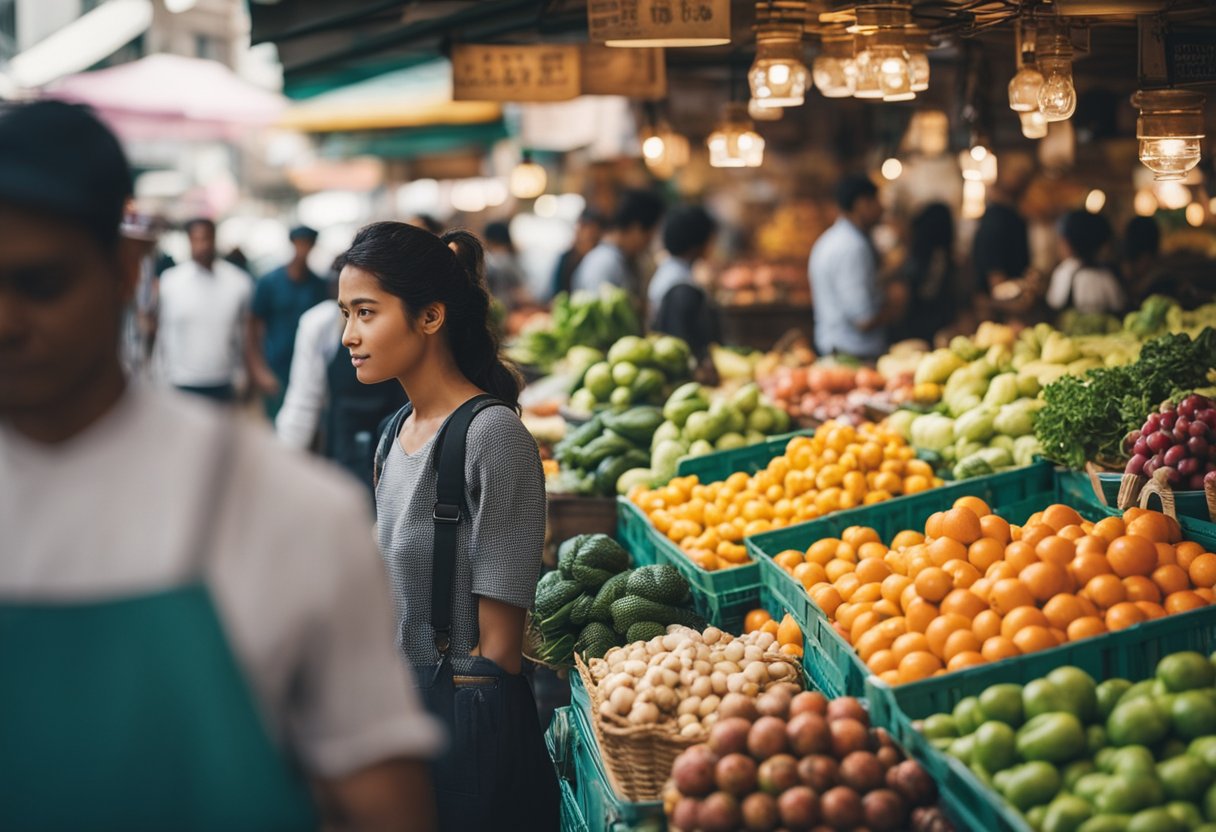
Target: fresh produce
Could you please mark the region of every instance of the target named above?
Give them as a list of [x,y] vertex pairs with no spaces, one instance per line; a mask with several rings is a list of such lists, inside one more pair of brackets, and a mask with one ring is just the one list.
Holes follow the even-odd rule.
[[792,696],[784,686],[762,695],[754,705],[744,698],[721,702],[722,718],[716,721],[706,743],[692,746],[677,757],[663,798],[671,829],[681,832],[787,829],[793,832],[866,829],[875,832],[949,832],[953,828],[935,805],[937,787],[919,763],[906,758],[885,731],[871,727],[865,707],[855,698],[828,700],[820,693],[805,691]]
[[689,378],[691,354],[686,342],[670,336],[646,336],[627,335],[610,345],[605,359],[587,367],[569,401],[569,406],[575,413],[591,413],[609,406],[619,409],[635,404],[660,404],[672,386]]
[[821,422],[834,419],[859,424],[866,420],[866,405],[881,406],[888,405],[900,399],[910,399],[913,395],[910,380],[907,376],[896,377],[891,383],[878,372],[865,366],[855,367],[831,361],[821,361],[808,367],[781,367],[760,382],[764,391],[794,418]]
[[934,714],[917,725],[934,746],[957,758],[1041,832],[1085,832],[1111,830],[1126,832],[1178,832],[1216,829],[1216,668],[1208,657],[1191,651],[1167,655],[1158,663],[1154,677],[1136,684],[1119,678],[1098,683],[1081,669],[1064,665],[1025,685],[1001,683],[960,701],[951,713]]
[[1138,360],[1125,366],[1109,366],[1088,370],[1083,377],[1065,376],[1047,385],[1043,392],[1045,404],[1036,421],[1035,431],[1046,457],[1079,470],[1090,460],[1122,466],[1128,455],[1122,444],[1128,433],[1141,427],[1147,414],[1155,410],[1162,401],[1181,392],[1189,392],[1213,383],[1213,372],[1216,368],[1216,329],[1206,328],[1193,339],[1186,334],[1166,335],[1151,340],[1142,347]]
[[779,624],[768,611],[762,608],[756,608],[747,613],[744,620],[744,634],[748,635],[760,631],[767,632],[776,636],[782,653],[797,658],[801,658],[803,654],[803,635],[799,626],[790,614],[786,613]]
[[641,638],[649,639],[673,623],[699,627],[704,623],[690,608],[691,599],[688,584],[677,570],[665,564],[629,569],[629,555],[610,536],[597,535],[579,535],[564,542],[558,549],[558,569],[544,575],[537,586],[534,608],[534,625],[542,640],[537,657],[549,665],[562,666],[572,664],[574,652],[591,658],[603,656],[610,648]]
[[812,519],[837,510],[876,503],[898,495],[915,493],[941,484],[928,464],[915,459],[914,452],[895,433],[867,423],[859,428],[828,421],[811,436],[797,436],[790,440],[784,454],[770,461],[766,468],[750,476],[740,471],[721,482],[701,484],[696,476],[674,478],[665,486],[651,490],[638,486],[628,496],[650,519],[654,526],[701,568],[712,571],[749,562],[742,538]]
[[554,297],[550,317],[538,316],[530,320],[507,353],[514,362],[548,372],[558,360],[563,358],[575,347],[593,348],[606,351],[617,339],[641,333],[641,326],[629,297],[625,291],[614,287],[602,287],[598,293],[585,292],[561,293]]
[[1052,505],[1031,516],[1022,527],[1009,524],[977,497],[965,496],[928,519],[923,533],[905,529],[885,545],[873,529],[853,526],[836,538],[817,539],[806,551],[788,550],[775,555],[774,561],[800,583],[873,674],[889,684],[899,685],[1121,629],[1150,619],[1203,607],[1216,601],[1216,557],[1197,543],[1182,541],[1178,523],[1162,513],[1136,508],[1092,524],[1067,505]]
[[664,725],[685,737],[707,737],[718,722],[745,712],[755,713],[765,699],[759,695],[780,685],[786,699],[800,688],[800,670],[795,659],[782,655],[776,637],[762,631],[743,637],[732,636],[713,626],[700,629],[676,624],[657,630],[651,637],[608,649],[602,658],[592,658],[587,664],[602,719],[625,721],[633,725]]
[[1134,430],[1124,438],[1123,450],[1132,454],[1125,468],[1125,473],[1153,477],[1159,470],[1169,485],[1174,489],[1203,490],[1205,476],[1216,471],[1216,410],[1211,399],[1193,394],[1183,398],[1177,405],[1171,402],[1164,403],[1158,412],[1150,414],[1139,430]]
[[567,433],[553,448],[554,457],[560,464],[559,473],[546,481],[547,490],[554,493],[613,496],[618,492],[618,484],[626,471],[645,466],[650,460],[649,449],[653,437],[663,418],[660,409],[642,405],[619,412],[606,412],[594,415],[589,421]]

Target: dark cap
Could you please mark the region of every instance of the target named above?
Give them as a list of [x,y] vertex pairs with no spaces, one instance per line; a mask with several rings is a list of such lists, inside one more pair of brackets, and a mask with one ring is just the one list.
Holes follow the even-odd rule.
[[31,207],[81,222],[102,241],[111,243],[117,240],[126,202],[132,192],[130,168],[118,140],[88,108],[57,101],[40,101],[23,104],[0,105],[0,201]]
[[300,225],[292,228],[289,232],[289,241],[304,240],[308,240],[312,242],[316,241],[318,237],[318,232],[312,228],[304,225]]

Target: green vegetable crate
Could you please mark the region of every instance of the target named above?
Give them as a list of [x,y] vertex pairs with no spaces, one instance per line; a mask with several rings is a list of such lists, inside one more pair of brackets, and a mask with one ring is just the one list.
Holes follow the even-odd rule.
[[770,437],[762,442],[740,448],[707,454],[703,456],[682,458],[677,467],[677,477],[697,475],[701,483],[719,482],[737,472],[753,474],[761,470],[773,459],[783,454],[790,440],[797,436],[814,436],[814,430],[802,430]]
[[617,541],[631,554],[633,567],[656,564],[655,539],[657,532],[642,511],[625,497],[617,497]]

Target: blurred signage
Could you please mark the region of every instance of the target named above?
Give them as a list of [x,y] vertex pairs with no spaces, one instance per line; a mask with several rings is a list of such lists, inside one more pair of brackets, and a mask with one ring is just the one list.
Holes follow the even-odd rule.
[[589,40],[613,46],[684,46],[718,45],[730,43],[730,0],[588,0]]
[[582,47],[582,93],[589,95],[620,95],[642,99],[663,99],[667,93],[664,50],[660,48],[638,49],[617,49],[601,45],[591,44]]
[[1189,29],[1170,32],[1166,37],[1166,53],[1171,83],[1178,84],[1196,84],[1216,81],[1216,30]]
[[536,102],[564,101],[577,97],[581,91],[581,60],[579,47],[575,45],[455,45],[452,50],[453,100]]

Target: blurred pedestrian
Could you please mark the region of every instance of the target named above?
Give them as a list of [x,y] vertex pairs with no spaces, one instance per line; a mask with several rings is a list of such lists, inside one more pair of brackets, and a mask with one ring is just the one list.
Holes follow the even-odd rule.
[[544,743],[532,691],[521,671],[525,616],[535,595],[544,541],[546,512],[544,477],[536,443],[518,417],[520,378],[500,358],[498,339],[490,323],[481,244],[470,232],[450,231],[441,238],[408,224],[380,221],[361,229],[343,259],[338,302],[347,321],[342,341],[363,384],[397,380],[411,401],[389,423],[377,448],[377,530],[398,603],[399,645],[415,673],[427,706],[451,728],[452,744],[434,769],[442,829],[558,829],[558,787]]
[[405,671],[394,661],[389,600],[360,490],[320,466],[285,451],[254,427],[190,398],[129,383],[121,369],[118,346],[122,314],[137,281],[137,254],[118,234],[123,204],[131,189],[131,173],[116,139],[85,108],[43,100],[0,110],[0,526],[5,532],[0,571],[0,646],[5,676],[0,688],[0,813],[6,828],[31,830],[432,829],[433,805],[423,760],[437,750],[442,733],[419,707]]
[[1159,276],[1157,269],[1160,257],[1161,236],[1160,227],[1153,217],[1135,216],[1129,220],[1124,230],[1123,241],[1123,268],[1128,281],[1129,293],[1134,301],[1138,302],[1151,293],[1151,287]]
[[902,278],[907,286],[909,297],[907,308],[900,322],[892,327],[891,340],[920,339],[932,344],[936,333],[953,323],[958,312],[957,270],[954,259],[954,221],[948,205],[934,201],[922,208],[912,220],[907,258],[902,269]]
[[1015,159],[1001,165],[997,180],[987,191],[985,212],[981,218],[972,241],[971,258],[974,273],[976,306],[981,319],[1000,314],[1017,319],[1029,315],[1036,307],[1042,295],[1042,275],[1032,267],[1028,225],[1017,206],[1033,179],[1033,168],[1029,162],[1020,163]]
[[1110,223],[1101,215],[1075,209],[1064,216],[1060,224],[1059,249],[1063,259],[1052,273],[1046,297],[1047,305],[1055,311],[1074,309],[1081,314],[1121,314],[1126,303],[1126,298],[1118,276],[1102,259],[1113,234]]
[[156,347],[168,382],[179,389],[225,403],[235,400],[237,377],[247,360],[252,381],[257,388],[268,393],[275,392],[277,382],[263,363],[249,360],[246,334],[248,327],[253,283],[246,273],[216,256],[216,226],[211,219],[197,218],[186,223],[192,260],[166,270],[160,279],[157,295]]
[[288,233],[294,251],[290,261],[257,281],[254,291],[249,339],[254,363],[259,365],[259,374],[272,373],[274,381],[273,389],[265,389],[263,400],[267,416],[273,421],[282,404],[289,377],[297,328],[302,314],[328,298],[328,287],[325,280],[311,271],[307,261],[316,243],[318,232],[306,226],[297,226]]
[[604,229],[604,219],[594,211],[586,210],[580,216],[575,226],[571,247],[561,254],[555,268],[551,295],[555,296],[562,292],[570,293],[572,286],[572,278],[575,271],[586,255],[600,243]]
[[811,283],[816,347],[821,356],[840,354],[862,359],[875,359],[886,350],[886,327],[900,316],[902,309],[893,285],[886,290],[880,285],[878,256],[869,235],[882,219],[883,211],[876,186],[864,175],[852,174],[844,177],[835,188],[839,214],[835,223],[816,240],[809,258],[809,277]]
[[721,326],[718,312],[705,289],[694,280],[693,267],[706,255],[717,229],[717,221],[701,206],[680,206],[669,212],[662,233],[664,247],[670,256],[660,264],[648,287],[649,324],[651,329],[681,338],[688,343],[697,361],[702,361],[708,356],[710,344],[721,341]]
[[609,285],[624,289],[633,297],[640,297],[643,281],[638,260],[650,246],[664,210],[662,199],[650,190],[629,190],[622,195],[608,227],[598,244],[588,252],[573,272],[572,287],[575,291],[597,291],[602,286]]
[[508,223],[498,221],[487,224],[485,231],[485,269],[486,281],[492,297],[509,312],[529,304],[531,299],[526,287],[526,281],[520,266],[516,249],[512,240]]

